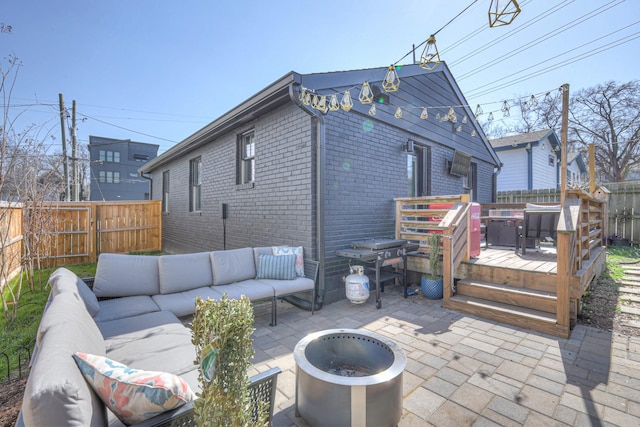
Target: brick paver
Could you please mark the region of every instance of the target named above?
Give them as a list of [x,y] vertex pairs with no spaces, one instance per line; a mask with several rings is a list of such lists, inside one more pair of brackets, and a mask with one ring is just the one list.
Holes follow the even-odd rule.
[[295,362],[292,353],[296,343],[308,333],[330,328],[358,328],[372,331],[392,339],[402,347],[407,357],[407,365],[403,378],[403,414],[398,426],[580,426],[585,425],[640,426],[640,339],[579,325],[574,328],[570,339],[561,339],[443,309],[440,302],[427,299],[420,294],[403,299],[399,287],[389,286],[382,295],[382,308],[377,311],[373,295],[365,304],[355,305],[346,300],[327,305],[313,314],[282,301],[278,303],[278,325],[270,328],[268,307],[256,306],[256,330],[254,334],[255,371],[278,365],[284,372],[279,376],[273,425],[277,427],[308,426],[303,419],[295,416]]

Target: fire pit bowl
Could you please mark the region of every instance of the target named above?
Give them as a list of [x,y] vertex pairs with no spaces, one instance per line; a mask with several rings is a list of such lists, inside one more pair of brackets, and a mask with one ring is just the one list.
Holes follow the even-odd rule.
[[296,415],[302,417],[312,426],[397,426],[402,414],[402,377],[406,364],[406,357],[402,349],[394,342],[387,338],[375,333],[363,330],[347,329],[332,329],[311,334],[299,341],[294,350],[294,357],[296,365]]

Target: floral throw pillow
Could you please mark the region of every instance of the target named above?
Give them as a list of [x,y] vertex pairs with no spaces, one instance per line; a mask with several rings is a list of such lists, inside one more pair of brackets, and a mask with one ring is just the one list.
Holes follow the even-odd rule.
[[120,363],[101,356],[76,352],[73,357],[85,379],[109,409],[125,424],[133,424],[138,423],[169,410],[177,408],[194,399],[195,395],[185,381],[178,376],[166,372],[146,371],[130,368]]
[[296,255],[296,259],[295,268],[297,277],[304,277],[304,265],[303,248],[302,246],[298,247],[280,246],[272,246],[272,255],[287,255],[292,254]]

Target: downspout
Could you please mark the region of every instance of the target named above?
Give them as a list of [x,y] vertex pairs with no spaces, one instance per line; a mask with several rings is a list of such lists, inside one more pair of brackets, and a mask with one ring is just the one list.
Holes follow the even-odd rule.
[[148,176],[141,172],[140,175],[143,178],[148,180],[149,182],[149,199],[147,200],[153,200],[152,195],[152,178],[149,176]]
[[315,201],[316,205],[316,248],[318,256],[319,266],[318,279],[318,294],[313,296],[312,301],[308,301],[297,296],[289,296],[282,298],[286,301],[300,308],[311,311],[313,305],[315,310],[320,310],[323,305],[326,291],[324,270],[325,258],[324,215],[324,174],[325,152],[325,130],[323,117],[318,110],[310,111],[300,102],[293,90],[293,83],[289,87],[289,95],[293,103],[298,106],[312,117],[312,121],[316,129],[315,147],[316,151],[316,197]]
[[493,186],[492,203],[497,203],[498,185],[497,187],[498,180],[498,176],[501,172],[503,165],[501,161],[493,174]]
[[530,145],[528,145],[526,149],[527,155],[527,160],[528,168],[527,166],[528,180],[528,190],[532,190],[533,188],[533,155],[533,151]]

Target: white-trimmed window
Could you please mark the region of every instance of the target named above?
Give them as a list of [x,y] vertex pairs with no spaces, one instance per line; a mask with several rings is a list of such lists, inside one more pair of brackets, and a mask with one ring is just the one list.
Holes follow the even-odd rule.
[[244,184],[253,183],[255,179],[255,133],[253,130],[239,136],[238,140],[237,161],[237,184]]
[[199,157],[190,161],[190,180],[189,184],[190,188],[189,196],[189,212],[199,212],[201,209],[201,158]]
[[169,195],[169,190],[170,178],[169,171],[164,171],[163,173],[162,184],[162,210],[163,214],[168,212]]

